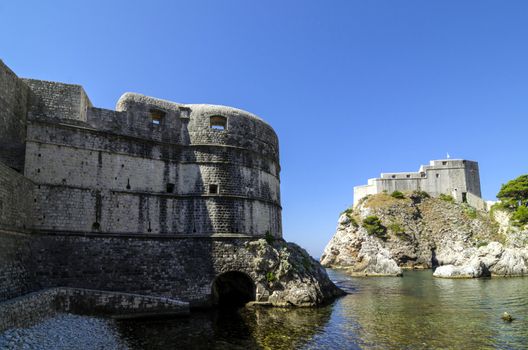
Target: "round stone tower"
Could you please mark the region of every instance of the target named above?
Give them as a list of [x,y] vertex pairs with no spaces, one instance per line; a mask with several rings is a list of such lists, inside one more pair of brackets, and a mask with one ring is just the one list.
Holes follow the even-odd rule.
[[159,227],[156,231],[160,233],[181,233],[195,235],[221,235],[282,236],[281,219],[278,139],[272,127],[253,114],[234,108],[212,105],[184,105],[127,92],[118,101],[115,111],[124,112],[131,124],[136,120],[144,120],[145,115],[150,116],[152,127],[160,131],[148,136],[162,142],[164,146],[160,148],[161,158],[171,160],[163,163],[153,163],[154,167],[165,167],[162,171],[167,193],[165,204],[161,203],[159,217],[155,222]]

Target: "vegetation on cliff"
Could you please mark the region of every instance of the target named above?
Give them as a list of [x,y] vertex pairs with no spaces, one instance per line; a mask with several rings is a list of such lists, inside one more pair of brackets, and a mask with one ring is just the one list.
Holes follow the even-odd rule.
[[[402,268],[433,268],[440,265],[463,266],[463,268],[447,270],[447,274],[474,277],[490,272],[499,275],[522,275],[528,272],[527,263],[522,252],[514,250],[525,246],[524,241],[518,237],[528,236],[527,232],[511,227],[510,221],[515,220],[518,207],[521,214],[526,207],[518,206],[515,212],[507,212],[500,208],[496,208],[495,213],[480,211],[464,203],[458,203],[450,196],[432,197],[424,192],[409,192],[395,195],[387,193],[372,195],[362,199],[358,205],[343,212],[340,218],[336,233],[325,249],[321,261],[324,266],[347,269],[351,274],[368,275],[400,275]],[[516,230],[516,237],[511,230]]]
[[528,174],[526,175],[522,175],[515,179],[508,182],[502,186],[497,196],[500,200],[500,202],[494,205],[494,210],[499,209],[505,210],[511,213],[511,224],[518,227],[522,227],[528,224]]

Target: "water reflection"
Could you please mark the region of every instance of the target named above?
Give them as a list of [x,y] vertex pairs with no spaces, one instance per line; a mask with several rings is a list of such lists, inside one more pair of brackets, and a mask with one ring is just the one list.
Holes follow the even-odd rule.
[[[519,278],[505,279],[461,280],[433,279],[430,271],[411,271],[404,274],[403,278],[394,278],[350,279],[343,285],[357,287],[357,292],[339,300],[334,306],[334,312],[343,312],[344,325],[357,324],[361,326],[351,328],[349,332],[357,332],[355,339],[361,347],[373,349],[429,349],[433,348],[450,349],[525,349],[528,341],[528,309],[526,308],[528,299],[528,279]],[[514,313],[518,319],[512,323],[505,323],[499,318],[503,311]],[[339,272],[332,272],[334,278]]]
[[[331,278],[350,294],[325,307],[310,309],[283,309],[271,308],[241,309],[236,312],[217,311],[195,313],[189,318],[152,321],[121,321],[117,323],[122,340],[134,349],[361,349],[526,349],[528,344],[528,278],[469,280],[433,279],[430,271],[406,271],[403,278],[351,278],[339,272],[329,270]],[[505,310],[517,319],[511,323],[505,323],[499,318]]]
[[124,342],[132,349],[256,349],[295,349],[300,348],[311,340],[315,334],[322,333],[332,311],[331,305],[322,308],[302,309],[261,308],[232,310],[227,309],[193,313],[190,318],[185,318],[165,320],[139,320],[118,321],[117,325]]

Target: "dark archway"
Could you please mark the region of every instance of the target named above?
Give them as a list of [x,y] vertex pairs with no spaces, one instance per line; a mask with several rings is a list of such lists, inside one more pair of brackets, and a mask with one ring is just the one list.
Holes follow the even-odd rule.
[[214,281],[212,287],[212,291],[213,305],[221,307],[242,307],[248,302],[255,300],[255,286],[253,281],[247,274],[236,271],[231,271],[219,275]]

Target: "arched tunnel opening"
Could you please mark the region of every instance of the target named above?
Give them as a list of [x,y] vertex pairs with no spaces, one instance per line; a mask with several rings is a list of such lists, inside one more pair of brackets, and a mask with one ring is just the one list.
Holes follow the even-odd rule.
[[220,275],[213,281],[212,289],[213,305],[223,308],[236,308],[244,306],[247,303],[255,300],[255,286],[251,278],[244,273],[236,271],[230,271]]

